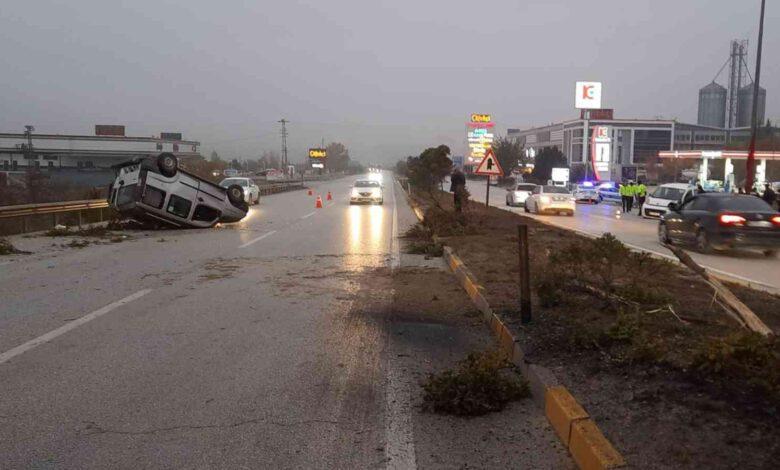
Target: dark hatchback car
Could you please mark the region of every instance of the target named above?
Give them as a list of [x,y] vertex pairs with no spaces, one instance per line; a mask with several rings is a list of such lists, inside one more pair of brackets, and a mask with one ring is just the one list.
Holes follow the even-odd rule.
[[706,253],[716,249],[741,248],[755,248],[763,250],[765,256],[774,256],[780,248],[780,215],[762,200],[754,196],[722,193],[702,193],[687,199],[681,203],[671,203],[669,212],[661,217],[658,228],[659,242],[664,243],[676,242],[694,244],[699,251]]

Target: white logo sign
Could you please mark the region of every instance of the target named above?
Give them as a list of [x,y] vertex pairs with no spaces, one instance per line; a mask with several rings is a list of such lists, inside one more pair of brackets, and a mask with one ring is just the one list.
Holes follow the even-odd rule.
[[602,86],[601,82],[576,82],[575,95],[575,108],[580,109],[601,109],[601,104]]
[[557,182],[569,183],[570,173],[569,168],[552,168],[552,173],[551,177],[552,181]]

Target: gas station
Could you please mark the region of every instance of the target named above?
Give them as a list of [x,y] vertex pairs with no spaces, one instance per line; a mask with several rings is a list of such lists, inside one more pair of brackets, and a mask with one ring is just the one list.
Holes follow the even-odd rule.
[[[711,163],[724,161],[722,179],[725,189],[733,191],[743,182],[735,180],[735,162],[740,162],[744,168],[749,152],[745,150],[686,150],[684,151],[662,151],[658,153],[659,159],[669,161],[679,161],[698,164],[697,181],[705,182],[715,179],[720,179],[720,175],[712,174],[710,170]],[[762,187],[764,183],[770,182],[767,178],[768,174],[767,169],[768,163],[780,161],[780,151],[755,151],[755,183],[758,188]]]

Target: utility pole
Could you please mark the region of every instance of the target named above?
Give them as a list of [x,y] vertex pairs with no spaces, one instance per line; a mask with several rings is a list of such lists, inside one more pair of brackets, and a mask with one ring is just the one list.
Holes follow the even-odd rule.
[[282,144],[282,161],[283,171],[286,176],[288,173],[288,157],[287,138],[288,134],[286,128],[286,124],[290,122],[283,118],[279,122],[282,126],[281,130]]
[[746,164],[746,182],[745,193],[752,193],[755,175],[755,155],[758,126],[758,100],[759,94],[763,36],[765,5],[765,0],[761,0],[760,18],[758,40],[756,60],[756,68],[755,77],[753,83],[753,89],[751,125],[751,137]]

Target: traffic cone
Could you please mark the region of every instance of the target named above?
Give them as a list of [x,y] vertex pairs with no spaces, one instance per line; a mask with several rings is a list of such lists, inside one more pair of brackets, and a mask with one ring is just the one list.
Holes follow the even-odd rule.
[[312,196],[313,194],[313,192],[310,188],[308,191],[308,196]]
[[317,196],[315,207],[316,208],[323,208],[323,204],[321,196]]
[[327,198],[325,198],[329,201],[332,200],[332,196],[330,191],[328,191],[327,194]]

